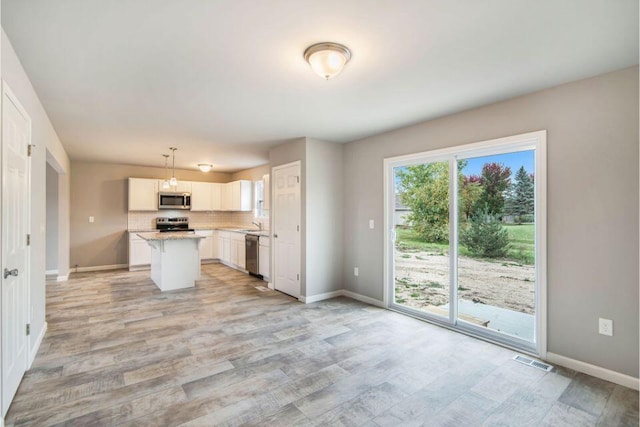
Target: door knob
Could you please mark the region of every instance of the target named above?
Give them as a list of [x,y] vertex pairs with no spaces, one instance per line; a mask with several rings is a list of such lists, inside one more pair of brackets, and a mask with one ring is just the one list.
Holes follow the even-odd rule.
[[6,267],[4,270],[4,277],[5,279],[11,276],[17,277],[19,273],[18,269],[16,269],[8,270]]
[[274,238],[278,238],[278,235],[276,234],[274,234]]

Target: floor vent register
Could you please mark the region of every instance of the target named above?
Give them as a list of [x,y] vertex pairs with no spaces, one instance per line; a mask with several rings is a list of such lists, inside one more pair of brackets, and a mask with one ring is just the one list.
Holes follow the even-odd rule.
[[553,366],[524,356],[517,355],[512,359],[518,362],[547,372],[551,372],[553,370]]

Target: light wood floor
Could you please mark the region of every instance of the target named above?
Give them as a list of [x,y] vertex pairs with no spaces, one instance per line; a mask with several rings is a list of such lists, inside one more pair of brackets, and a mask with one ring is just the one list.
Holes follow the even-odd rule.
[[573,425],[638,426],[638,393],[617,385],[562,369],[550,374],[512,361],[513,352],[430,324],[343,298],[306,305],[277,292],[256,290],[263,282],[217,264],[203,267],[203,278],[195,289],[161,293],[148,278],[148,272],[112,272],[73,274],[69,283],[52,283],[47,285],[47,317],[49,329],[31,370],[27,373],[6,418],[7,425],[65,425],[196,426],[241,425],[361,425],[374,426]]

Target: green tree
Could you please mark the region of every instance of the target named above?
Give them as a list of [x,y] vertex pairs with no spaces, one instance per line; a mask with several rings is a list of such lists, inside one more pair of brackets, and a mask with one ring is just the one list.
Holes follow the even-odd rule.
[[448,162],[436,162],[407,167],[398,171],[400,196],[403,204],[411,210],[407,217],[408,222],[417,234],[429,242],[447,242],[449,233],[449,166]]
[[481,179],[482,192],[476,202],[475,211],[479,212],[485,209],[488,214],[500,217],[504,212],[505,199],[504,194],[509,187],[510,183],[511,169],[502,164],[493,162],[491,163],[485,163],[482,170]]
[[523,166],[521,166],[515,176],[515,181],[512,187],[511,196],[508,203],[510,213],[514,215],[518,223],[521,223],[524,215],[534,215],[535,197],[534,184],[532,175],[529,175]]
[[506,256],[510,246],[508,233],[495,215],[490,214],[487,207],[476,212],[472,217],[469,224],[460,231],[460,243],[464,245],[473,255],[489,258],[497,258]]
[[459,198],[458,202],[459,206],[459,216],[461,220],[468,220],[472,217],[474,213],[481,195],[483,191],[481,183],[481,177],[476,175],[466,176],[463,175],[459,185]]

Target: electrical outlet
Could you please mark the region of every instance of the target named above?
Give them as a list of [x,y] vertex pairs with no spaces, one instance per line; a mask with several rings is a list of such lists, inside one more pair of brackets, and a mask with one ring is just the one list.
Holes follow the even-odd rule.
[[609,336],[613,336],[613,321],[609,319],[599,318],[599,333],[603,335]]
[[374,221],[375,220],[371,219],[369,221],[369,227],[370,229],[374,229]]
[[94,216],[89,216],[89,223],[94,223]]
[[358,267],[354,267],[354,276],[359,276],[359,269]]

